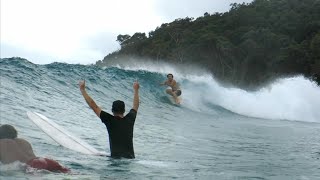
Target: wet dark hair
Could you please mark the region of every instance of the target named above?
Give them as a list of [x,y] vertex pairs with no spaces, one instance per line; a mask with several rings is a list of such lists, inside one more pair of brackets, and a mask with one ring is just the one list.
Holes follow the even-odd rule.
[[169,75],[171,75],[173,79],[173,74],[169,73],[168,75],[167,73],[167,79]]
[[0,139],[12,139],[17,138],[17,133],[16,129],[12,126],[7,124],[0,126]]
[[120,100],[117,100],[113,102],[112,108],[112,112],[118,114],[123,114],[125,111],[125,106],[124,102]]

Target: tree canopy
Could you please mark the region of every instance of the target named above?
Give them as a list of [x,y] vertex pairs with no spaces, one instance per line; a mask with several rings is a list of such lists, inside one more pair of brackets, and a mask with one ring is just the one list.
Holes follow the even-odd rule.
[[118,35],[117,40],[121,44],[121,49],[108,55],[101,61],[96,64],[103,65],[113,61],[122,56],[132,56],[150,59],[150,61],[164,61],[179,64],[196,64],[208,68],[218,80],[229,82],[241,87],[256,87],[272,80],[278,77],[302,74],[307,77],[314,79],[319,83],[320,76],[320,0],[255,0],[250,3],[232,3],[229,11],[225,13],[216,13],[210,14],[206,11],[203,16],[195,19],[189,17],[177,19],[172,22],[163,24],[159,27],[149,33],[147,38],[145,33],[136,33],[132,36],[128,35]]

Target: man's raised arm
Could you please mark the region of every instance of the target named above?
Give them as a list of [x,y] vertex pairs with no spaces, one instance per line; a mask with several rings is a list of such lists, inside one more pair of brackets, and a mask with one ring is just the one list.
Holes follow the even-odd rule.
[[80,90],[83,96],[87,103],[90,107],[96,114],[99,118],[100,117],[101,109],[101,108],[97,106],[97,105],[94,101],[87,93],[85,89],[85,81],[80,81],[79,84]]
[[139,84],[136,80],[136,82],[134,82],[133,86],[134,92],[133,107],[132,109],[135,109],[133,110],[138,111],[139,105]]

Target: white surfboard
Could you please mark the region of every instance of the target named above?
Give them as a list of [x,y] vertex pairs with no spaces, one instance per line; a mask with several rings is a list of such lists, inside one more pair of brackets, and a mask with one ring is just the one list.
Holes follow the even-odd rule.
[[174,98],[170,95],[167,95],[168,98],[171,103],[175,105],[179,105],[177,106],[181,105],[181,97],[177,97],[180,103],[176,103]]
[[29,112],[28,110],[27,115],[31,121],[32,120],[38,127],[55,141],[59,144],[67,148],[84,154],[95,155],[105,156],[108,153],[101,151],[99,151],[81,139],[76,137],[66,130],[60,126],[43,115],[35,112]]

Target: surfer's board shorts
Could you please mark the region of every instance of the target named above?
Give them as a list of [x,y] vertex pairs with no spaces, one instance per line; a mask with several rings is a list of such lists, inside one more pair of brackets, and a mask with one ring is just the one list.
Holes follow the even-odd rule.
[[62,166],[57,162],[53,160],[46,158],[35,158],[27,162],[28,165],[33,168],[39,169],[43,169],[54,172],[59,172],[66,173],[70,172],[70,170]]
[[175,90],[177,91],[172,91],[178,96],[180,96],[182,94],[181,90]]

